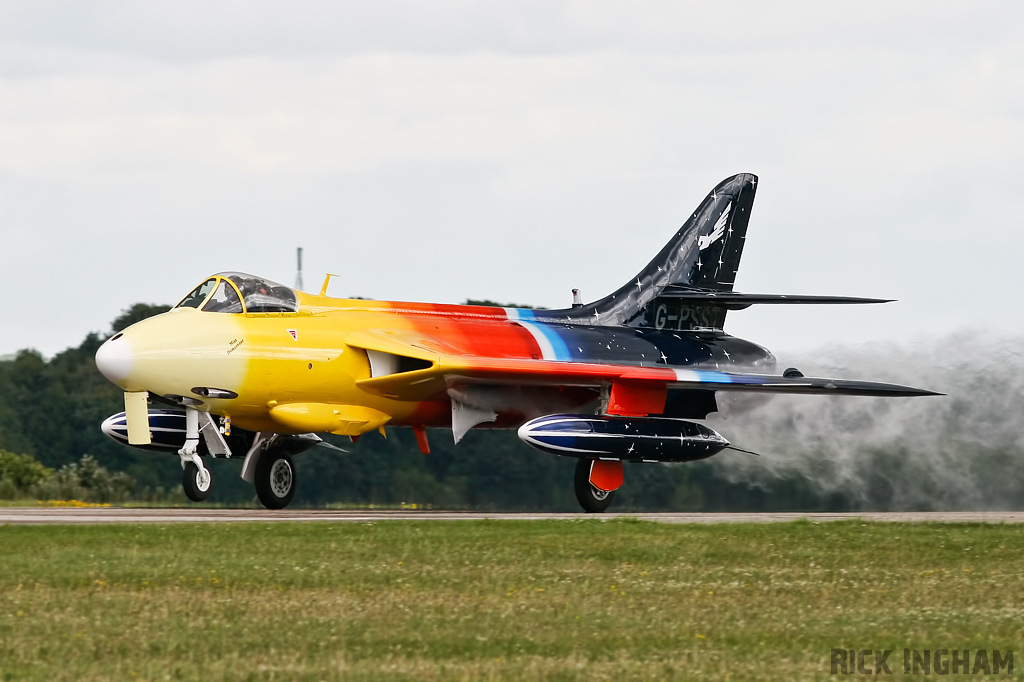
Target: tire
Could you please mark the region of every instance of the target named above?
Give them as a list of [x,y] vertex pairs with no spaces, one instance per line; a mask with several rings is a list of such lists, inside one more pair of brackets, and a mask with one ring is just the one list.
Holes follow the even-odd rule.
[[258,499],[268,509],[283,509],[289,504],[294,495],[297,481],[295,467],[291,458],[287,453],[280,450],[272,450],[262,453],[257,463],[255,474],[255,487]]
[[574,486],[577,499],[585,512],[590,513],[600,513],[605,511],[614,499],[615,491],[601,491],[595,488],[590,482],[590,471],[593,460],[586,458],[580,458],[577,463],[575,471]]
[[200,474],[200,470],[194,462],[188,461],[184,467],[182,484],[186,497],[193,502],[201,502],[206,500],[211,495],[213,478],[211,468],[205,467],[208,476],[202,477]]

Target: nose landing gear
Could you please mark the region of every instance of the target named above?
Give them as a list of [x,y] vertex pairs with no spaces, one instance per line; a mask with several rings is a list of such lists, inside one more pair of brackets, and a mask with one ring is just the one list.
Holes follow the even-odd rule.
[[212,488],[212,471],[204,466],[201,470],[194,461],[188,461],[184,466],[182,483],[185,494],[188,499],[195,502],[205,501],[210,495]]
[[186,410],[186,436],[184,445],[178,452],[183,470],[183,487],[186,497],[192,501],[198,502],[206,500],[209,496],[212,489],[212,472],[204,466],[202,458],[198,453],[199,437],[199,418],[198,411],[189,407]]

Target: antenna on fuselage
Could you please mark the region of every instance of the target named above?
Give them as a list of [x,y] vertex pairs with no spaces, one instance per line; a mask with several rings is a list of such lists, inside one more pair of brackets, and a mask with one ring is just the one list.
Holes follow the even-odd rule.
[[319,295],[323,296],[326,295],[327,290],[331,277],[338,276],[332,273],[327,273],[321,290]]
[[302,247],[297,247],[297,271],[295,288],[299,290],[303,290],[302,271]]

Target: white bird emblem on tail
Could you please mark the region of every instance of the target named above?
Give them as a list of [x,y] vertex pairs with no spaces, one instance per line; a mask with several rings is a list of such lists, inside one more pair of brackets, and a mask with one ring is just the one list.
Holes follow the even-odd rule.
[[698,242],[699,250],[703,250],[707,248],[713,243],[722,237],[725,233],[726,227],[731,209],[731,201],[725,208],[716,223],[712,232],[705,236],[698,236]]

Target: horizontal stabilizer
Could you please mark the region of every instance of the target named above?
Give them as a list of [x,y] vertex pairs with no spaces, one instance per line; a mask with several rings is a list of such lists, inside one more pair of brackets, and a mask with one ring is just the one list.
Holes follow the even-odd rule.
[[671,285],[659,294],[659,298],[670,298],[705,305],[718,305],[736,309],[744,308],[754,304],[867,304],[892,302],[892,299],[885,299],[839,296],[765,294],[747,294],[736,292],[703,290]]

